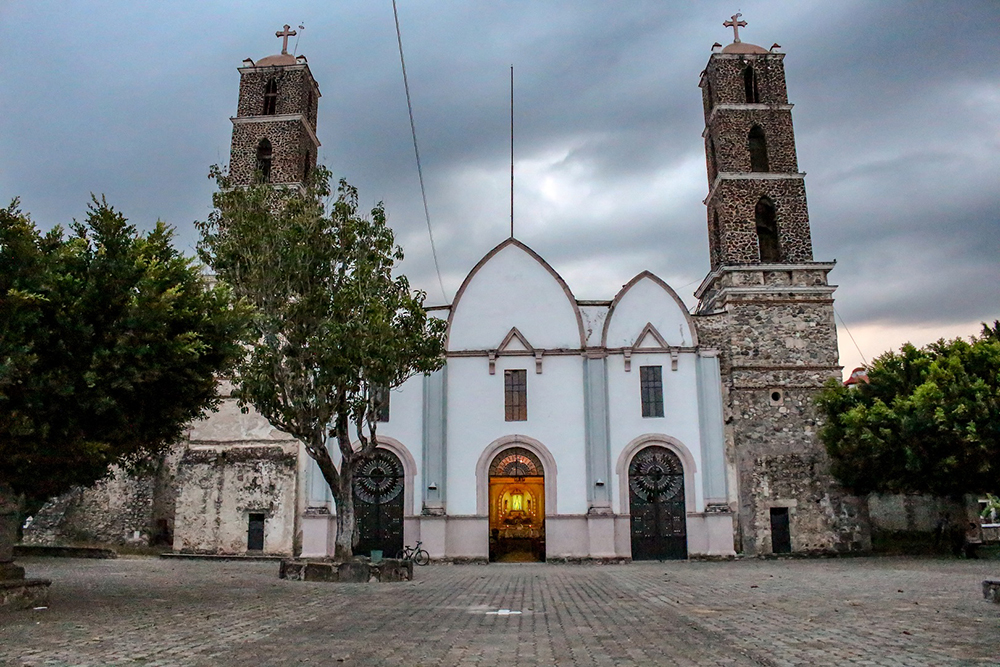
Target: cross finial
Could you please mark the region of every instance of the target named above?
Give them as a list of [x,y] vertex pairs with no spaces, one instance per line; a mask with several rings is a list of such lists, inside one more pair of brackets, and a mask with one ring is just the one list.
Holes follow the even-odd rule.
[[734,30],[734,43],[740,43],[741,41],[739,37],[738,31],[740,27],[746,27],[748,23],[739,19],[743,15],[738,12],[731,17],[731,20],[724,22],[724,27],[732,27]]
[[287,54],[287,44],[289,36],[296,36],[298,32],[291,30],[289,24],[285,24],[282,31],[275,32],[277,38],[283,38],[283,44],[281,54]]

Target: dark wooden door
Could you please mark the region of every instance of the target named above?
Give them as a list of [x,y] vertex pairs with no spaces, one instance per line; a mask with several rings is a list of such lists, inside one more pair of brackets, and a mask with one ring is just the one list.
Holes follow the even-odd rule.
[[377,449],[372,457],[357,470],[354,479],[354,497],[359,539],[354,551],[357,555],[367,555],[373,550],[381,550],[386,557],[393,557],[403,549],[403,526],[404,474],[402,465],[398,457],[388,450]]
[[250,513],[248,519],[248,540],[247,551],[261,551],[264,547],[264,537],[265,513]]
[[686,515],[683,470],[680,460],[673,452],[661,446],[649,446],[639,451],[633,458],[629,466],[629,486],[632,556],[634,560],[682,559],[687,557],[686,531]]
[[788,508],[770,508],[770,515],[772,550],[773,553],[791,553],[790,527],[790,520]]

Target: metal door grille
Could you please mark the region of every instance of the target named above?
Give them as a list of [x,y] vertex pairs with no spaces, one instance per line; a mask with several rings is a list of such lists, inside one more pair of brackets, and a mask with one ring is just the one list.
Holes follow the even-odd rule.
[[387,556],[394,556],[403,549],[403,508],[404,474],[402,465],[398,457],[388,450],[377,449],[372,457],[356,471],[353,484],[358,535],[358,542],[354,549],[356,554],[367,555],[373,550],[380,550]]
[[630,501],[632,556],[634,560],[673,559],[687,558],[686,531],[686,514],[684,488],[683,467],[678,457],[668,449],[658,446],[651,446],[643,449],[634,456],[629,466],[629,497]]

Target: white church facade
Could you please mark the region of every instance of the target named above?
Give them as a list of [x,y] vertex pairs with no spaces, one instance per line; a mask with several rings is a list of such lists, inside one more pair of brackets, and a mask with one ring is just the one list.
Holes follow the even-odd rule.
[[[798,170],[781,54],[738,41],[712,54],[701,77],[708,176],[708,230],[712,269],[697,292],[699,307],[691,314],[670,286],[648,271],[635,277],[610,301],[581,300],[543,258],[513,237],[493,248],[471,270],[451,304],[430,310],[447,321],[447,365],[436,373],[412,378],[390,393],[378,431],[381,447],[355,482],[360,526],[358,552],[382,551],[388,555],[419,540],[435,559],[468,560],[642,559],[792,552],[844,552],[870,548],[862,505],[835,485],[816,434],[818,415],[812,400],[825,381],[840,374],[828,274],[834,263],[813,261],[803,175]],[[172,464],[170,524],[175,552],[292,554],[319,558],[333,553],[336,508],[318,470],[299,444],[226,398],[221,411],[194,425]],[[302,182],[316,161],[318,87],[304,58],[283,53],[241,66],[240,101],[234,127],[230,173],[238,180],[261,172],[278,185]]]

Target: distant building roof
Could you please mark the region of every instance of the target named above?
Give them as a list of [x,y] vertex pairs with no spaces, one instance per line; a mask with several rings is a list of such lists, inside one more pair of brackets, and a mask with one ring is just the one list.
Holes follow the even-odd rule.
[[844,383],[845,386],[851,386],[863,383],[868,385],[869,381],[866,369],[863,367],[856,367],[851,373],[848,379]]

